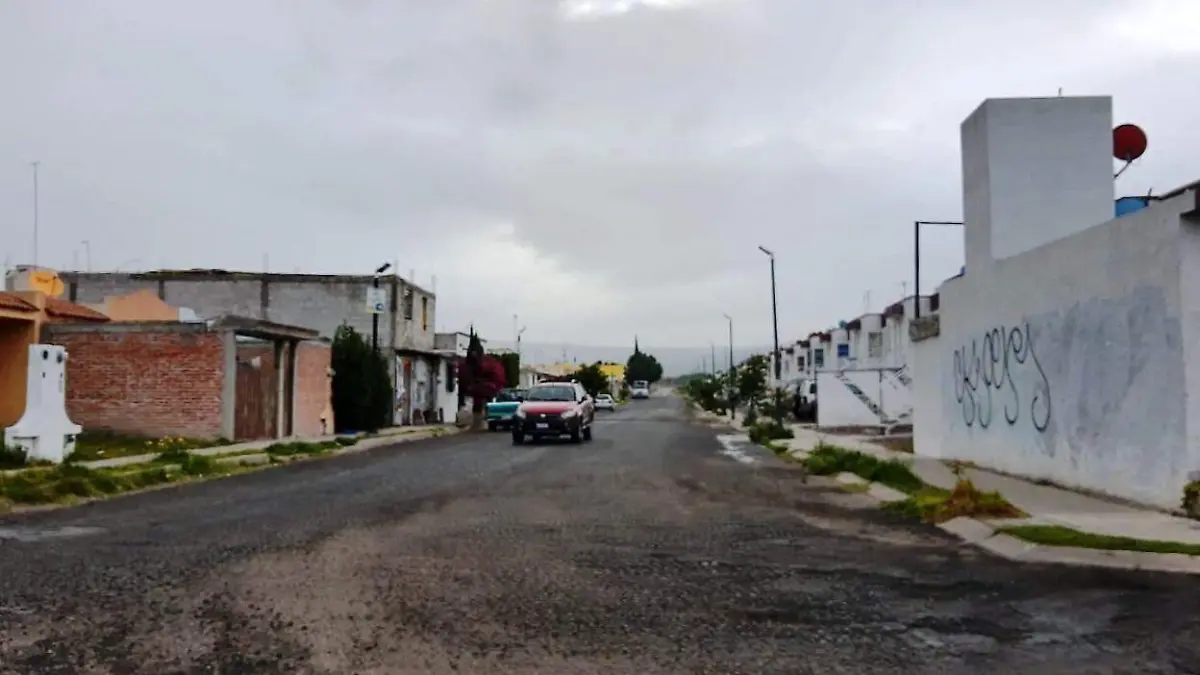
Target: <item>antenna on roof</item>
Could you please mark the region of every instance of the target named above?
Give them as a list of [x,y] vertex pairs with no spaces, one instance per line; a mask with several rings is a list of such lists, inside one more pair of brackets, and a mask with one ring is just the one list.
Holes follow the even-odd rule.
[[1064,88],[1060,87],[1058,89],[1058,95],[1059,97],[1063,97],[1064,93],[1063,94],[1063,89]]

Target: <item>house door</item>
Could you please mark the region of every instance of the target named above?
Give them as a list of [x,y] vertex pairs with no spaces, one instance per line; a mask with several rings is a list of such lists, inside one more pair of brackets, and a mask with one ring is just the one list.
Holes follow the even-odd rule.
[[244,441],[276,438],[277,406],[277,397],[278,389],[275,369],[263,357],[238,359],[236,383],[234,440]]

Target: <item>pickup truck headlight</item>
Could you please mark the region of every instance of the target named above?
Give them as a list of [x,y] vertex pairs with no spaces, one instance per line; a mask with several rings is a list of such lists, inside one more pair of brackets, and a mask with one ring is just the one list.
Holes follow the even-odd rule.
[[579,415],[578,409],[573,409],[562,413],[561,417],[564,419],[570,419],[575,417]]

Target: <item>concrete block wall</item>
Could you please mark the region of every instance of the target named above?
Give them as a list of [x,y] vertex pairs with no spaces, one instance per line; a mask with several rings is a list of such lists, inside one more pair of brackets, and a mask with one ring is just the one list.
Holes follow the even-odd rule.
[[[193,309],[202,319],[231,314],[319,330],[321,337],[330,338],[344,321],[369,339],[372,332],[372,314],[366,310],[366,294],[372,283],[369,276],[188,272],[183,271],[141,274],[64,272],[60,274],[68,290],[68,297],[79,303],[101,303],[107,297],[143,290],[151,290],[171,306]],[[380,278],[380,287],[385,290],[387,311],[379,316],[379,342],[381,346],[434,350],[436,315],[436,297],[396,276],[385,276]],[[410,290],[411,301],[404,295]]]

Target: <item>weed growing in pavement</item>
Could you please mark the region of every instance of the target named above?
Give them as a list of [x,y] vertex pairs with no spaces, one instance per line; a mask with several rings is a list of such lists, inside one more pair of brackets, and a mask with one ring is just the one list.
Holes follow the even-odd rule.
[[1200,481],[1191,481],[1184,486],[1181,507],[1188,517],[1195,518],[1200,518]]
[[944,522],[959,517],[993,519],[1009,519],[1027,517],[1024,513],[1005,500],[998,492],[986,492],[978,490],[970,480],[959,479],[953,490],[948,491],[932,487],[926,487],[914,493],[907,499],[885,505],[886,509],[933,523]]
[[897,460],[883,460],[863,453],[829,445],[821,444],[811,451],[804,463],[809,473],[817,475],[834,475],[847,472],[857,475],[868,481],[879,483],[908,494],[914,494],[927,487],[924,482],[914,474],[908,465]]
[[773,420],[768,419],[749,426],[748,435],[751,441],[758,444],[768,444],[770,441],[794,438],[794,432],[783,424],[777,423]]

